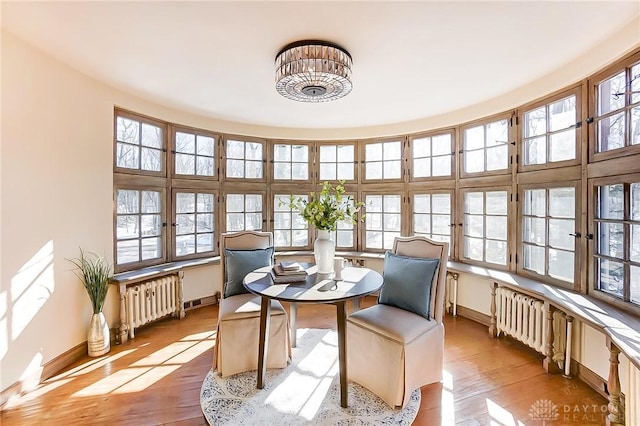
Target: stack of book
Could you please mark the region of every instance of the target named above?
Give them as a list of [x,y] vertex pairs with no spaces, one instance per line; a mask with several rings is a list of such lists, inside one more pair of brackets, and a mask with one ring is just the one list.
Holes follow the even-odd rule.
[[293,261],[285,261],[274,265],[271,271],[271,275],[274,283],[280,284],[285,283],[303,282],[306,280],[307,276],[306,270],[297,262]]

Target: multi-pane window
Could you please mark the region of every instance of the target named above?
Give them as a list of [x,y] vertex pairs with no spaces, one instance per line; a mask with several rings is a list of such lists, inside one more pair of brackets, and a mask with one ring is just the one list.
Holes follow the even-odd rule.
[[365,248],[370,249],[392,249],[395,237],[401,236],[401,212],[402,196],[398,194],[389,194],[387,195],[366,195],[365,200]]
[[595,256],[596,272],[596,288],[622,299],[640,305],[640,182],[633,183],[621,183],[597,186],[597,201],[595,218],[596,232]]
[[636,63],[613,76],[599,83],[596,89],[596,115],[595,119],[596,137],[596,152],[606,152],[627,146],[640,144],[640,63]]
[[[274,235],[274,242],[276,247],[305,247],[309,245],[308,227],[306,222],[298,212],[291,209],[290,204],[291,195],[274,195],[274,225],[273,229]],[[307,195],[294,195],[293,196],[300,199],[308,200]]]
[[464,157],[464,173],[478,173],[482,172],[506,170],[508,168],[509,152],[508,130],[509,128],[508,121],[505,119],[484,124],[478,125],[464,129],[463,135]]
[[309,146],[298,144],[283,144],[279,143],[274,145],[273,150],[274,180],[309,180]]
[[522,132],[523,162],[525,166],[572,160],[576,159],[576,124],[577,120],[576,95],[571,96],[535,108],[524,113],[523,117]]
[[226,142],[226,178],[260,179],[264,177],[263,164],[264,160],[263,151],[263,143],[255,141],[244,141],[229,139]]
[[337,180],[352,181],[355,177],[355,148],[353,144],[345,145],[323,145],[319,146],[319,179],[322,181],[333,181]]
[[452,143],[452,135],[448,133],[446,134],[416,138],[411,140],[412,163],[411,178],[422,178],[446,176],[451,176],[452,152],[453,152]]
[[115,161],[116,167],[141,171],[155,172],[159,172],[163,171],[164,128],[156,125],[116,114],[116,156]]
[[575,187],[559,187],[553,188],[526,189],[523,193],[522,232],[523,268],[528,271],[569,283],[574,283],[575,247],[576,225],[576,200]]
[[[344,249],[347,248],[355,248],[354,233],[354,224],[347,220],[337,222],[337,228],[335,232],[336,236],[335,237],[336,247]],[[342,198],[344,205],[349,205],[353,210],[354,206],[354,198]]]
[[464,219],[463,252],[464,258],[476,261],[503,265],[507,265],[507,225],[508,195],[507,191],[476,191],[464,193]]
[[188,255],[205,253],[214,251],[214,233],[215,229],[214,222],[215,197],[213,193],[177,192],[175,196],[175,255],[179,257]]
[[435,193],[433,194],[414,194],[412,203],[413,209],[412,213],[413,219],[413,233],[416,235],[422,235],[433,240],[451,243],[451,194],[447,193]]
[[208,136],[182,131],[175,131],[175,175],[203,176],[208,176],[210,177],[215,175],[215,141],[214,137]]
[[154,259],[161,259],[163,255],[162,235],[163,231],[163,213],[162,192],[150,190],[126,189],[118,189],[116,196],[116,265],[142,262]]
[[259,194],[227,194],[225,203],[226,211],[226,231],[231,232],[247,230],[262,230],[263,226],[263,195]]
[[402,155],[402,141],[389,141],[383,142],[369,143],[365,144],[365,180],[388,179],[400,179],[402,171],[401,163]]

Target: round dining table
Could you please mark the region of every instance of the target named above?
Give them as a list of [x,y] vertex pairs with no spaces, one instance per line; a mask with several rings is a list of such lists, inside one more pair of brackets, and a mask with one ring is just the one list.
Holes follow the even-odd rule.
[[[260,329],[257,378],[257,389],[263,389],[266,370],[266,355],[268,351],[268,340],[270,323],[271,299],[292,303],[292,321],[295,325],[296,303],[313,303],[334,304],[336,308],[336,316],[338,340],[338,350],[341,402],[341,406],[346,408],[348,403],[346,346],[346,302],[351,299],[356,299],[378,291],[382,287],[383,279],[381,274],[373,270],[362,267],[347,267],[342,272],[341,280],[334,280],[331,274],[319,274],[315,265],[307,263],[301,263],[307,274],[305,281],[285,283],[274,283],[271,273],[272,266],[260,268],[248,274],[244,279],[243,284],[248,291],[261,297]],[[296,332],[294,325],[292,333]]]

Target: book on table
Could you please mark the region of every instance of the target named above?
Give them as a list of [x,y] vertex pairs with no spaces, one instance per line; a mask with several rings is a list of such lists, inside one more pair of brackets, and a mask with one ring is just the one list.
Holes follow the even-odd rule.
[[274,283],[279,284],[296,283],[305,282],[307,277],[307,273],[303,270],[302,272],[298,272],[294,274],[279,275],[277,274],[274,266],[270,272],[272,279]]
[[283,261],[279,263],[279,264],[284,271],[299,271],[303,269],[305,269],[296,261]]
[[284,269],[281,263],[277,264],[276,263],[273,267],[274,272],[279,276],[283,276],[288,275],[288,276],[295,275],[306,275],[306,271],[305,270],[301,265],[297,264],[297,267],[294,269]]

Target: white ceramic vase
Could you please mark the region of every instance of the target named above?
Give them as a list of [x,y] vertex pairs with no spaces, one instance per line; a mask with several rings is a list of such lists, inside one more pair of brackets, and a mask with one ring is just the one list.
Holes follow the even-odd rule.
[[88,355],[91,357],[95,357],[103,355],[109,352],[110,348],[110,334],[109,327],[103,312],[92,315],[89,327],[87,339],[88,345]]
[[331,232],[327,230],[318,230],[318,235],[314,243],[314,256],[317,267],[317,272],[321,274],[329,274],[333,272],[333,261],[335,253],[335,242],[331,236]]

